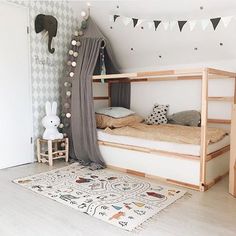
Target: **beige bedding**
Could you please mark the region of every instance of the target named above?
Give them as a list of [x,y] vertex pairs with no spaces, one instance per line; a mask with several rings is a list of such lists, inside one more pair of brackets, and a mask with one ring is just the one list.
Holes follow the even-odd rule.
[[[136,123],[136,124],[129,126],[114,129],[106,128],[104,132],[115,135],[128,136],[144,139],[172,142],[178,143],[193,144],[199,145],[201,138],[201,128],[197,127],[193,127],[177,125],[168,124],[162,125],[148,125],[141,123]],[[228,134],[225,130],[218,128],[208,128],[207,133],[207,140],[209,144],[217,142],[224,138]]]
[[121,118],[115,118],[105,115],[100,114],[96,114],[96,122],[97,128],[103,129],[107,127],[114,128],[118,128],[126,126],[130,126],[136,123],[141,123],[139,122],[143,121],[143,118],[137,115],[132,115]]

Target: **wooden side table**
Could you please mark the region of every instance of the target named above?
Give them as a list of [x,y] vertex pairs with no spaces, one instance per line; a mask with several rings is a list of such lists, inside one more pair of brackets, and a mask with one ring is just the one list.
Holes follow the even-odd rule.
[[59,139],[53,140],[47,140],[39,138],[37,140],[37,152],[38,162],[46,163],[47,161],[51,167],[53,164],[53,160],[64,158],[66,162],[68,162],[69,154],[69,142],[68,138]]

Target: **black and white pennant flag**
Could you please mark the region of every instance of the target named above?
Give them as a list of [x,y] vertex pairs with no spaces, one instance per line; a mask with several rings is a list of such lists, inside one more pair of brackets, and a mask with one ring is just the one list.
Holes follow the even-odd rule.
[[156,20],[152,21],[154,22],[155,31],[156,31],[161,22],[160,20]]
[[234,16],[225,16],[227,17],[223,17],[221,18],[223,23],[224,27],[227,27],[230,23],[233,17]]
[[174,20],[169,22],[170,30],[173,30],[177,24],[177,21]]
[[182,32],[182,30],[184,26],[187,22],[188,21],[178,21],[178,24],[180,32]]
[[197,21],[195,20],[191,20],[188,22],[189,24],[190,31],[193,31],[197,23]]
[[166,30],[167,31],[169,27],[170,23],[169,21],[162,21],[162,23],[165,31]]
[[201,21],[202,29],[205,30],[206,30],[206,29],[208,26],[210,22],[210,20],[208,19],[202,19]]
[[118,18],[120,18],[119,22],[120,20],[126,26],[130,23],[132,22],[134,28],[144,23],[145,21],[147,24],[149,29],[150,29],[154,28],[155,32],[157,30],[160,24],[163,25],[164,30],[169,30],[167,29],[173,30],[177,24],[178,28],[181,33],[186,24],[190,25],[189,26],[190,31],[193,31],[196,26],[196,25],[201,24],[202,28],[202,30],[206,30],[210,23],[211,23],[214,30],[216,30],[220,22],[222,21],[222,24],[226,27],[229,25],[233,18],[235,18],[236,20],[236,16],[228,16],[204,19],[196,20],[178,20],[180,21],[172,20],[173,21],[165,20],[155,20],[141,19],[123,16],[117,14],[113,15],[110,15],[109,18],[110,21],[115,23],[116,22]]
[[149,21],[147,22],[148,28],[149,29],[155,28],[154,27],[153,21]]
[[134,29],[137,24],[139,20],[140,19],[134,18],[132,18],[133,24]]
[[221,19],[221,17],[217,17],[219,18],[214,18],[210,19],[211,22],[214,30],[216,30],[217,27]]
[[122,21],[125,26],[126,26],[133,20],[131,18],[127,17],[122,17]]
[[119,16],[120,18],[120,15],[114,15],[113,17],[114,23],[116,21]]

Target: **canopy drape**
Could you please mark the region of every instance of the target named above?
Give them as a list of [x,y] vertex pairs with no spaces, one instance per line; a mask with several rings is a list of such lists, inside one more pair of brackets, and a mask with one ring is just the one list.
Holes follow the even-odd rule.
[[[79,160],[84,164],[88,165],[91,164],[94,170],[105,167],[105,164],[99,149],[97,141],[97,136],[95,114],[93,96],[92,75],[100,73],[98,65],[99,63],[99,54],[101,46],[105,47],[105,65],[107,74],[119,73],[119,71],[109,43],[107,39],[103,35],[91,18],[87,22],[87,27],[83,35],[80,39],[81,44],[78,50],[78,56],[72,82],[71,111],[70,125],[66,131],[70,140],[70,156],[75,159]],[[128,93],[125,97],[130,99],[130,89],[126,90]],[[65,95],[65,90],[61,92]]]

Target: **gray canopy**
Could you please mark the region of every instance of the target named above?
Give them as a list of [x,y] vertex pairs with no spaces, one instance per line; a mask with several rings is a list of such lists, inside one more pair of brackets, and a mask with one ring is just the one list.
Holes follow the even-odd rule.
[[[79,55],[76,63],[73,79],[66,78],[66,81],[72,81],[72,92],[70,110],[71,113],[70,124],[65,130],[69,137],[70,143],[70,157],[80,160],[84,164],[92,164],[93,168],[100,168],[105,167],[105,164],[98,147],[95,115],[92,86],[92,75],[101,73],[99,65],[100,63],[99,55],[101,47],[105,47],[104,53],[105,65],[107,74],[119,73],[116,61],[112,53],[111,47],[108,41],[101,32],[91,18],[87,22],[87,27],[83,35],[79,40],[81,44],[77,51]],[[126,82],[123,86],[121,85],[114,89],[113,94],[118,94],[113,96],[113,100],[117,106],[122,105],[129,107],[130,97],[130,84]],[[69,99],[65,97],[66,89],[63,85],[63,105]],[[117,90],[125,89],[126,93]],[[66,113],[65,109],[63,106],[64,113]],[[124,94],[121,97],[120,94]],[[74,62],[75,58],[73,58]]]

